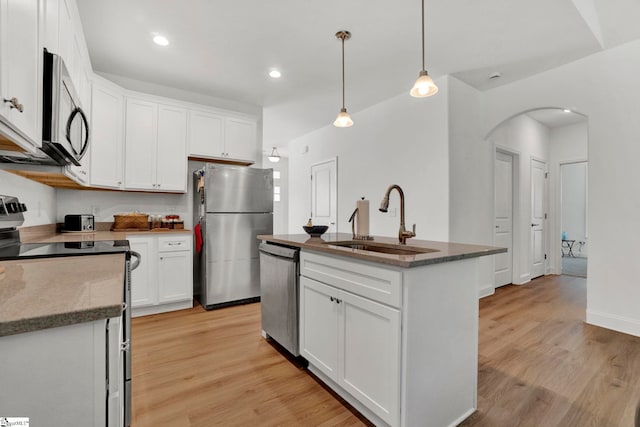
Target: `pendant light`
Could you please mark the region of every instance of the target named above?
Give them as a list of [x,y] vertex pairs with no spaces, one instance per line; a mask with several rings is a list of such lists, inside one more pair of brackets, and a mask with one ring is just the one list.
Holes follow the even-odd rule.
[[280,156],[276,148],[277,147],[273,147],[272,153],[268,156],[268,160],[271,162],[276,163],[280,161]]
[[425,32],[424,15],[425,17],[424,8],[424,0],[422,0],[422,69],[419,74],[419,76],[410,92],[411,96],[420,98],[432,96],[438,92],[438,88],[428,74],[425,67]]
[[349,31],[344,30],[336,33],[335,35],[337,39],[341,40],[342,46],[342,107],[336,119],[333,124],[337,127],[349,127],[353,125],[353,122],[345,107],[345,79],[344,56],[344,41],[350,39],[351,35]]

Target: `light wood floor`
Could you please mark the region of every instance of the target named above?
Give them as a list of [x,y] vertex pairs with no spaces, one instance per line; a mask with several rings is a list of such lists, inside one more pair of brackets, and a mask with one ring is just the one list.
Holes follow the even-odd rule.
[[[524,286],[508,286],[498,289],[496,295],[480,300],[480,319],[478,409],[462,426],[506,426],[578,427],[633,426],[634,411],[640,400],[640,339],[584,324],[586,297],[585,279],[565,276],[547,276]],[[359,426],[368,424],[300,367],[260,337],[260,312],[259,303],[206,312],[201,308],[133,319],[133,427],[164,426],[178,427],[233,426]]]

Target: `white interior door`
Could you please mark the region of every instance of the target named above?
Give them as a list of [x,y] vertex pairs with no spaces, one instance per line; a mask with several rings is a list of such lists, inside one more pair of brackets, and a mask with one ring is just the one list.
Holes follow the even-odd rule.
[[532,159],[531,164],[531,252],[532,256],[531,279],[544,275],[546,266],[545,243],[545,182],[546,178],[545,173],[546,168],[545,163]]
[[311,218],[314,225],[329,225],[328,232],[337,232],[337,158],[311,165]]
[[496,151],[494,179],[495,203],[495,215],[494,246],[505,247],[509,250],[505,253],[494,255],[495,275],[494,287],[497,287],[512,283],[513,249],[513,156],[502,152]]

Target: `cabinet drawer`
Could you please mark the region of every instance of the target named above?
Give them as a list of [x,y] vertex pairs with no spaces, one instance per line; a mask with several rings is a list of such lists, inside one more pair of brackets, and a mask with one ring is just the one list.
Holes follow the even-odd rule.
[[302,275],[370,299],[395,307],[401,307],[402,295],[402,272],[359,262],[353,262],[340,258],[307,252],[303,250],[300,255],[300,274]]
[[158,252],[179,251],[184,251],[191,250],[192,248],[190,235],[182,235],[180,236],[172,236],[160,237],[158,243]]

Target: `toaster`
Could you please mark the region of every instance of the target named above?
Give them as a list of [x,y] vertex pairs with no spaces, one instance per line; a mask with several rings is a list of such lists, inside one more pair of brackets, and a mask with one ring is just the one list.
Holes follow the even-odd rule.
[[86,214],[71,214],[69,215],[65,215],[64,222],[64,231],[95,231],[94,215]]

